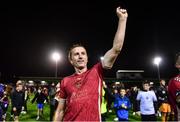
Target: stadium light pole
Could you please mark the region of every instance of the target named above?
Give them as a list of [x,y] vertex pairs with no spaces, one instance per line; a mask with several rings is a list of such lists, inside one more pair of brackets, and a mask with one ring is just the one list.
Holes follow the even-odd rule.
[[59,61],[61,57],[59,53],[58,52],[54,52],[53,54],[52,52],[52,58],[55,62],[56,65],[55,70],[55,76],[57,79],[57,74],[58,70],[57,65],[58,67],[58,61]]
[[158,79],[160,82],[160,71],[159,66],[162,60],[162,58],[160,57],[155,57],[153,62],[157,67],[158,75]]

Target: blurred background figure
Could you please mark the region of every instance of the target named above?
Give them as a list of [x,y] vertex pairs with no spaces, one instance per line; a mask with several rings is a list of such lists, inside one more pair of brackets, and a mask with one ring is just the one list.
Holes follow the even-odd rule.
[[43,114],[44,103],[49,101],[48,100],[46,93],[45,95],[41,87],[40,88],[39,86],[38,91],[35,95],[31,102],[34,103],[36,100],[37,106],[37,116],[36,120],[39,120],[41,116],[42,118]]
[[24,102],[24,97],[23,86],[23,82],[20,80],[18,80],[16,84],[16,88],[15,89],[12,93],[11,97],[12,107],[13,117],[14,115],[14,121],[17,122],[19,121],[19,116],[22,110],[22,109]]
[[24,101],[23,108],[21,113],[24,114],[28,113],[27,112],[27,102],[29,99],[29,92],[27,88],[27,86],[25,86],[24,89]]
[[[0,99],[4,98],[3,97],[4,89],[4,85],[2,84],[0,84]],[[3,111],[1,103],[2,104],[0,101],[1,105],[0,103],[0,121],[4,120],[3,119],[2,117],[3,115]]]
[[138,92],[137,98],[136,98],[139,112],[138,110],[137,114],[140,115],[141,115],[141,120],[144,121],[156,121],[157,119],[155,113],[156,115],[157,109],[157,98],[154,91],[152,90],[150,90],[150,88],[151,86],[149,81],[144,81],[142,85],[143,85],[143,90]]
[[133,114],[134,116],[137,111],[137,105],[136,98],[138,93],[138,89],[137,86],[134,86],[131,91],[131,98],[132,108]]
[[163,122],[164,122],[168,121],[171,110],[171,108],[168,101],[168,93],[166,83],[166,81],[162,79],[160,81],[160,85],[157,89],[157,93],[158,105],[159,110],[161,114],[161,118]]
[[58,106],[59,101],[60,97],[59,99],[60,86],[60,82],[58,82],[56,86],[56,91],[54,99],[54,109],[53,110],[55,111],[52,111],[53,116],[52,120],[54,117],[54,115],[56,110]]
[[131,104],[129,99],[126,95],[126,91],[125,88],[120,88],[120,93],[119,97],[116,98],[117,101],[114,103],[114,107],[116,110],[116,116],[118,117],[118,121],[128,121],[129,119],[129,109],[131,108]]
[[55,102],[56,102],[54,98],[55,98],[56,92],[56,87],[54,82],[52,82],[49,89],[49,93],[50,107],[50,121],[54,120],[53,119],[53,117],[55,109]]
[[0,100],[0,102],[2,110],[2,120],[5,121],[6,119],[6,115],[8,108],[9,105],[9,101],[8,96],[6,91],[5,90],[3,96]]
[[102,94],[102,98],[101,109],[101,119],[102,121],[106,121],[107,113],[107,98],[108,88],[104,80],[103,82]]

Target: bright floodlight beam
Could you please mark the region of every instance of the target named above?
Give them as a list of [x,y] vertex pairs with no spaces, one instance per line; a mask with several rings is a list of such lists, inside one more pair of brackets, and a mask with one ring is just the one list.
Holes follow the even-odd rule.
[[52,55],[52,59],[55,61],[59,61],[60,59],[60,54],[58,52],[54,52]]
[[58,52],[54,52],[52,55],[52,59],[55,61],[56,65],[55,73],[55,77],[57,77],[57,71],[58,73],[57,68],[58,61],[59,61],[61,57],[59,53]]
[[159,65],[162,59],[160,58],[162,57],[155,57],[154,59],[154,63],[155,65]]
[[154,61],[153,63],[157,66],[158,74],[158,79],[160,82],[160,74],[159,65],[162,60],[161,57],[156,57],[155,56]]

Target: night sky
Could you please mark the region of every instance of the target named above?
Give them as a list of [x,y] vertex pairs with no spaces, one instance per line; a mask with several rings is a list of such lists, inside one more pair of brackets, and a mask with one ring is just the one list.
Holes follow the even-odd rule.
[[177,71],[174,66],[174,56],[180,49],[180,13],[178,1],[174,0],[169,1],[147,0],[142,1],[138,0],[111,0],[107,1],[89,0],[91,1],[84,0],[80,1],[71,1],[54,3],[50,2],[33,3],[29,2],[21,2],[1,3],[0,10],[0,31],[1,29],[0,38],[0,68],[1,76],[7,75],[10,76],[14,75],[17,76],[42,76],[53,77],[55,70],[55,63],[50,58],[50,54],[55,50],[61,51],[62,59],[58,64],[58,76],[63,77],[72,74],[74,71],[67,59],[68,50],[72,44],[79,43],[84,44],[87,49],[89,57],[89,61],[88,68],[99,61],[100,56],[104,55],[105,52],[111,48],[114,36],[116,31],[118,19],[116,15],[116,7],[121,6],[127,9],[129,17],[128,17],[125,41],[123,48],[114,65],[113,69],[106,74],[106,77],[115,77],[116,70],[123,69],[131,69],[144,70],[146,77],[157,78],[157,67],[153,65],[152,61],[153,57],[157,55],[161,56],[163,60],[160,66],[161,77],[166,78],[172,77]]

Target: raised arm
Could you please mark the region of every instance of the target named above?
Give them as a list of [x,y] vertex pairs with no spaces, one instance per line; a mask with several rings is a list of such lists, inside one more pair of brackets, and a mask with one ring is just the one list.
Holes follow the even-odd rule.
[[116,10],[116,11],[118,18],[119,18],[117,31],[114,38],[113,45],[111,49],[105,53],[104,58],[102,61],[103,68],[107,69],[111,69],[115,61],[121,50],[122,49],[124,40],[126,27],[126,23],[128,15],[126,10],[125,9],[121,9],[119,6]]

